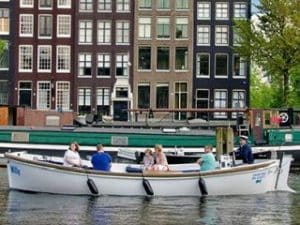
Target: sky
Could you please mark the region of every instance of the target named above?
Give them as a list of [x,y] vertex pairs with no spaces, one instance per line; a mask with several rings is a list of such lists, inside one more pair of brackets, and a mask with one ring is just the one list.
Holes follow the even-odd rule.
[[251,1],[252,7],[252,13],[255,13],[256,11],[255,7],[254,6],[254,5],[258,5],[259,1],[260,0],[253,0]]

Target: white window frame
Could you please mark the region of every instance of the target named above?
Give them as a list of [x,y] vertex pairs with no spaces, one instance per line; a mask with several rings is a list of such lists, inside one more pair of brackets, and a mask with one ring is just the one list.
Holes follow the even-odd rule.
[[[79,34],[78,40],[78,44],[83,45],[91,45],[93,42],[93,21],[91,20],[80,20],[79,23],[79,29],[78,36]],[[81,37],[81,31],[84,31],[84,39],[82,42]],[[82,24],[80,23],[84,23],[84,29],[81,29],[80,25]],[[86,26],[88,25],[91,25],[91,27]]]
[[51,0],[51,7],[41,7],[40,2],[41,4],[41,0],[38,1],[38,6],[39,10],[52,10],[54,2],[52,1],[54,0]]
[[[234,9],[233,17],[236,19],[246,19],[247,17],[248,4],[245,2],[234,2],[233,11]],[[245,10],[245,14],[243,15],[241,14],[241,10],[242,8],[241,7],[237,8],[235,7],[239,6],[243,6],[242,5],[246,8],[243,9]],[[237,13],[238,11],[238,15]]]
[[[190,0],[176,0],[175,5],[175,9],[178,11],[185,11],[189,10],[190,4],[189,5]],[[187,3],[187,8],[184,8],[178,7],[178,1],[182,1],[182,2],[186,1]]]
[[[156,39],[161,40],[169,40],[171,37],[171,18],[169,17],[157,17],[156,20]],[[168,35],[170,36],[166,37],[159,37],[158,34],[159,36],[158,30],[159,32],[159,26],[168,26]],[[161,33],[164,34],[166,33]]]
[[[113,4],[112,0],[97,0],[97,11],[100,12],[112,12],[112,6],[113,8],[112,4]],[[105,7],[105,9],[100,9],[99,6],[101,2],[102,2]],[[106,8],[108,4],[109,6],[110,4],[110,8]]]
[[[216,2],[215,5],[215,19],[218,20],[229,20],[229,2]],[[224,11],[226,12],[226,16],[224,16]],[[228,7],[223,7],[226,5]]]
[[129,45],[130,43],[130,32],[131,34],[130,26],[130,22],[126,20],[118,20],[120,21],[116,21],[116,45]]
[[229,27],[226,25],[216,25],[215,28],[215,45],[218,46],[228,46],[229,44]]
[[[244,58],[241,57],[237,54],[233,54],[232,63],[232,75],[234,79],[245,79],[247,76],[247,63]],[[235,57],[238,56],[239,58],[239,65],[240,63],[239,71],[243,71],[244,74],[242,75],[235,75]]]
[[111,44],[112,32],[112,22],[108,20],[99,20],[97,23],[97,44],[100,45],[109,45]]
[[[79,3],[78,8],[79,12],[84,13],[89,12],[93,12],[93,0],[77,0],[79,1],[78,5]],[[91,9],[84,9],[80,8],[83,3],[85,7],[86,6],[91,6]],[[84,1],[85,2],[80,2],[80,1]]]
[[[72,0],[57,0],[57,8],[62,9],[68,9],[72,8]],[[66,4],[62,4],[62,2],[66,2]]]
[[[10,20],[11,20],[10,16],[10,12],[9,8],[0,8],[2,10],[7,12],[7,13],[7,17],[4,17],[4,16],[0,18],[0,22],[1,30],[4,30],[0,32],[0,35],[9,35],[10,31]],[[6,29],[4,29],[7,25],[8,29],[7,31],[3,31]],[[5,20],[7,20],[7,24],[6,25]],[[2,14],[6,14],[6,13],[4,13]]]
[[[50,45],[38,45],[37,63],[37,71],[41,73],[50,73],[52,69],[52,46]],[[40,66],[41,66],[40,64],[41,48],[47,48],[49,51],[50,49],[49,54],[49,58],[50,62],[49,64],[50,68],[48,69],[41,69]]]
[[[199,78],[210,78],[210,72],[211,74],[210,67],[210,53],[206,52],[200,52],[196,53],[196,77]],[[208,74],[206,75],[201,75],[200,72],[200,63],[199,58],[201,55],[205,55],[208,56]]]
[[152,23],[152,18],[150,17],[142,17],[138,18],[138,38],[141,39],[151,39],[152,29],[151,25]]
[[[70,82],[68,81],[57,81],[56,84],[56,94],[55,92],[56,100],[56,110],[59,111],[69,111],[70,109]],[[59,106],[60,105],[62,106]]]
[[[210,46],[211,44],[211,29],[210,25],[198,25],[197,28],[197,46]],[[206,40],[206,39],[209,41],[205,43],[204,41],[202,42],[199,41],[202,40]],[[201,36],[199,35],[202,34]],[[201,29],[201,33],[200,31]],[[208,38],[207,36],[208,34]]]
[[[176,19],[175,30],[175,34],[174,36],[176,40],[188,40],[189,38],[189,18],[187,17],[177,17]],[[175,36],[177,36],[176,34],[177,30],[177,26],[179,26],[180,24],[181,28],[187,27],[186,28],[186,36],[182,35],[183,36],[182,38],[178,38]],[[183,35],[184,33],[184,28],[183,30]]]
[[[216,108],[220,109],[224,108],[228,108],[228,90],[226,89],[215,89],[214,92],[214,97],[213,95],[214,103],[214,107],[216,110]],[[217,101],[216,96],[216,92],[223,92],[219,94],[223,95],[225,91],[226,93],[226,98],[224,103],[225,103],[223,107],[222,104],[223,106],[222,102],[224,101],[220,102],[221,104],[216,105]],[[214,112],[214,118],[226,119],[227,117],[227,113],[225,112]],[[224,99],[222,98],[221,98],[222,100]],[[218,106],[221,105],[221,107]],[[220,101],[219,99],[218,101]],[[217,106],[219,107],[216,107]]]
[[[71,69],[71,46],[67,45],[58,45],[56,48],[56,72],[59,73],[70,73]],[[60,49],[65,49],[69,52],[67,53],[68,55],[68,59],[65,60],[68,62],[68,69],[60,69],[58,68],[59,64],[59,60],[60,56],[59,58]],[[62,56],[63,58],[66,56]]]
[[[34,0],[20,0],[20,8],[33,8],[34,4]],[[25,3],[26,1],[29,2],[27,1],[31,2],[31,4]]]
[[[93,72],[92,61],[93,63],[93,58],[92,53],[88,52],[80,52],[78,55],[78,77],[83,78],[88,78],[92,77]],[[91,74],[89,75],[80,74],[81,62],[84,62],[84,65],[85,65],[89,64],[91,69]],[[87,56],[90,56],[90,58],[92,60],[88,61],[86,60]],[[81,61],[80,56],[84,56],[84,60],[86,61]],[[86,67],[82,67],[84,68]]]
[[[200,20],[211,20],[211,3],[209,2],[197,2],[197,19]],[[206,14],[207,10],[208,8],[208,16],[204,16],[202,15]],[[202,14],[200,17],[200,9]],[[200,7],[201,5],[201,9]]]
[[[50,110],[51,108],[51,97],[52,93],[51,92],[51,85],[52,85],[50,81],[38,81],[37,84],[37,100],[36,105],[38,110]],[[46,101],[47,101],[46,105],[41,103],[40,97],[41,97],[40,95],[43,90],[45,90],[46,94],[50,94],[45,97],[47,98]],[[40,90],[40,85],[44,84],[48,86],[49,86],[49,88],[41,89]],[[49,107],[48,105],[49,103]]]
[[[59,14],[61,15],[57,15],[57,37],[66,38],[70,38],[71,36],[71,25],[72,27],[71,15],[65,15]],[[62,18],[67,18],[70,20],[68,21],[67,22],[67,23],[63,24],[64,28],[68,27],[68,32],[65,34],[60,34],[60,29],[62,25],[61,22],[66,22],[66,21],[67,20],[61,21]]]
[[[227,53],[216,53],[215,56],[215,63],[214,67],[215,73],[215,78],[228,78],[229,68],[229,54]],[[216,74],[217,68],[217,60],[216,62],[217,56],[221,56],[219,55],[223,55],[225,56],[226,54],[227,60],[227,74],[225,75],[226,74],[222,75],[218,75]]]
[[[34,18],[33,14],[20,14],[19,19],[19,36],[22,37],[33,37],[34,25]],[[31,20],[31,26],[30,24],[31,28],[29,29],[31,29],[31,33],[25,34],[21,33],[22,29],[21,26],[22,28],[22,19],[23,17],[27,17],[29,18],[30,16]],[[28,24],[24,25],[27,26],[27,25]]]
[[[129,75],[129,55],[126,53],[120,53],[116,54],[116,63],[115,61],[116,66],[116,68],[115,66],[116,71],[115,73],[116,77],[128,77]],[[117,69],[119,68],[123,68],[123,75],[118,75],[117,73]],[[118,67],[118,65],[122,65],[122,67]]]
[[[19,45],[18,58],[18,71],[21,72],[32,72],[33,70],[33,46],[31,45]],[[22,62],[21,64],[21,54],[20,54],[22,46],[23,47],[31,48],[28,50],[30,51],[31,63],[30,67],[32,68],[28,69],[23,69],[19,66],[23,64]]]
[[[100,78],[109,78],[111,76],[111,72],[112,72],[110,68],[110,74],[100,75],[98,73],[98,69],[100,64],[102,69],[107,67],[111,68],[111,55],[108,53],[98,53],[97,56],[97,77]],[[101,57],[104,60],[100,60]],[[108,60],[105,59],[109,58],[108,59]]]
[[[234,108],[242,109],[246,107],[246,90],[238,89],[233,89],[232,92],[231,103],[231,107]],[[239,93],[237,94],[243,93],[243,98],[234,98],[234,94],[237,93]],[[234,118],[232,119],[237,118],[238,113],[236,112],[232,112],[231,117]],[[240,105],[237,107],[233,104],[236,102],[240,103],[238,104]],[[242,104],[241,106],[240,104],[241,102]],[[244,101],[241,101],[242,100]]]
[[[54,29],[53,24],[53,15],[49,14],[39,14],[38,17],[38,38],[41,39],[51,39],[53,36],[53,29],[54,31],[53,27]],[[41,20],[39,19],[43,16],[50,16],[51,18],[51,35],[49,36],[40,36],[40,29],[41,23],[40,25]]]
[[127,13],[131,11],[130,5],[132,0],[117,0],[116,5],[116,12],[123,13]]

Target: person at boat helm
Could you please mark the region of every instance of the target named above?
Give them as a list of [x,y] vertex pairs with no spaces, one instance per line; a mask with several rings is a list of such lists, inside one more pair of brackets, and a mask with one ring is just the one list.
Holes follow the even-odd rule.
[[240,147],[234,153],[237,155],[235,156],[240,156],[242,159],[244,164],[245,163],[250,164],[254,163],[254,157],[252,153],[252,150],[249,144],[248,143],[248,137],[243,135],[241,136],[240,137]]
[[212,146],[210,145],[206,145],[204,149],[205,153],[202,157],[197,160],[197,163],[200,164],[200,169],[201,171],[205,171],[214,170],[216,167],[216,162],[215,157],[212,152]]
[[107,153],[104,152],[104,149],[102,144],[98,144],[96,148],[97,148],[97,152],[96,153],[92,155],[91,162],[93,166],[93,169],[98,170],[106,171],[110,171],[111,167],[112,160],[111,156]]
[[62,165],[71,167],[74,166],[80,167],[82,166],[82,162],[79,153],[79,144],[76,142],[72,142],[69,147],[69,149],[65,152],[64,157],[64,164]]

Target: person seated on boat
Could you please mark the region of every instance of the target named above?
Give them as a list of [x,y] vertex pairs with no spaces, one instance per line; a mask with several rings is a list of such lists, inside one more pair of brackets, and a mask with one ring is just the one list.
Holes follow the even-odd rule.
[[73,166],[80,167],[82,166],[82,162],[79,153],[79,146],[77,142],[72,142],[69,147],[69,149],[65,152],[64,157],[64,161],[63,165],[66,166],[72,167]]
[[201,171],[205,171],[214,170],[216,167],[216,162],[215,157],[212,152],[212,146],[210,145],[206,145],[204,149],[205,153],[201,158],[197,160],[197,163],[200,164],[200,169]]
[[104,148],[102,144],[98,144],[96,148],[97,148],[97,152],[96,153],[92,155],[91,162],[93,166],[93,169],[98,170],[106,171],[110,171],[111,167],[112,160],[111,156],[107,153],[104,152]]
[[155,158],[155,163],[152,168],[153,170],[162,171],[169,171],[168,163],[167,160],[166,156],[163,152],[162,146],[160,145],[155,145],[155,155],[154,160]]
[[248,143],[248,137],[243,135],[241,136],[240,137],[240,147],[234,152],[237,157],[240,156],[242,158],[243,162],[244,163],[249,164],[253,164],[254,162],[254,157],[252,153],[252,150],[249,144]]
[[145,154],[143,158],[144,169],[147,170],[151,170],[153,168],[154,162],[154,158],[152,154],[152,150],[148,148],[148,150],[147,148],[144,152]]

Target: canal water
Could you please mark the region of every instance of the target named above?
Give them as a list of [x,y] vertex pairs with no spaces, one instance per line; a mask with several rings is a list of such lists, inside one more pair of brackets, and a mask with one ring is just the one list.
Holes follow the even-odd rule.
[[101,224],[105,225],[118,224],[144,224],[163,225],[167,224],[172,225],[191,225],[195,224],[206,225],[295,225],[300,224],[300,173],[292,173],[289,178],[289,183],[292,188],[299,192],[295,194],[282,192],[248,196],[216,196],[203,198],[197,197],[118,197],[105,196],[101,197],[77,196],[69,196],[45,194],[33,194],[14,191],[9,191],[7,177],[5,168],[0,168],[0,225],[92,225]]

